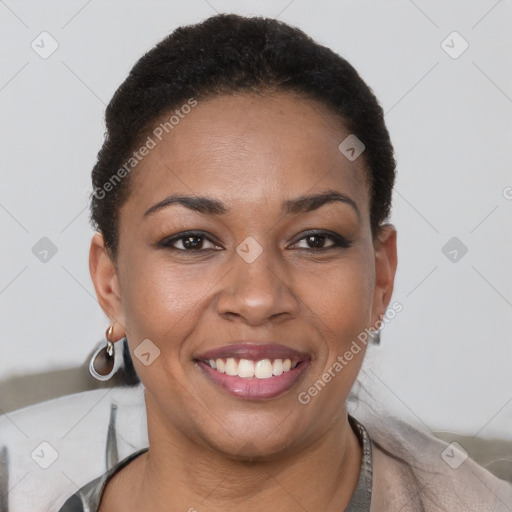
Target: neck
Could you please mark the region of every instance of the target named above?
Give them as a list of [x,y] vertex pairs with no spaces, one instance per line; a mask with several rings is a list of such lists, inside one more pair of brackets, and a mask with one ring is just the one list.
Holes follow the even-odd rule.
[[165,503],[169,510],[197,511],[204,510],[215,512],[230,510],[258,512],[278,509],[283,512],[302,510],[317,511],[344,510],[349,502],[357,483],[362,459],[362,451],[358,440],[349,423],[345,408],[319,439],[298,451],[272,460],[256,460],[252,461],[229,458],[213,450],[208,451],[177,431],[170,432],[161,428],[162,422],[158,420],[158,415],[148,412],[149,451],[139,457],[142,467],[136,485],[137,504],[132,502],[133,510],[159,510],[158,504]]

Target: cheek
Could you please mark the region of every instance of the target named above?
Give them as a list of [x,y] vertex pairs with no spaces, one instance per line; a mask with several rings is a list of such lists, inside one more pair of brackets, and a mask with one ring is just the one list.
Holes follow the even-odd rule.
[[303,288],[302,295],[309,298],[307,304],[313,315],[317,317],[317,324],[324,327],[327,339],[342,345],[355,336],[370,325],[372,309],[374,282],[375,277],[372,262],[367,252],[357,250],[353,252],[337,264],[330,266],[324,266],[321,271],[313,273],[306,273],[303,279]]
[[315,408],[315,416],[318,424],[326,424],[333,420],[331,416],[333,410],[343,411],[343,407],[358,375],[365,356],[368,338],[365,329],[370,326],[373,292],[374,273],[372,269],[371,259],[362,252],[355,253],[343,260],[343,264],[333,266],[316,274],[309,287],[308,313],[320,336],[323,347],[319,347],[318,354],[317,367],[310,380],[306,381],[299,391],[298,401],[306,407],[310,404]]
[[138,265],[134,257],[128,260],[123,281],[122,297],[128,337],[137,343],[148,337],[164,351],[179,348],[179,341],[184,338],[205,308],[204,299],[217,280],[212,274],[191,266],[182,265],[178,267],[159,258],[146,265]]
[[[123,308],[126,320],[126,330],[135,370],[147,389],[155,394],[172,389],[172,401],[175,407],[181,407],[178,390],[182,387],[177,383],[184,379],[180,356],[183,343],[193,331],[204,311],[204,298],[210,284],[206,275],[201,276],[164,264],[154,263],[143,268],[134,264],[127,268],[131,268],[123,290]],[[151,340],[150,350],[158,356],[148,365],[137,355],[140,351],[139,346],[145,340]]]

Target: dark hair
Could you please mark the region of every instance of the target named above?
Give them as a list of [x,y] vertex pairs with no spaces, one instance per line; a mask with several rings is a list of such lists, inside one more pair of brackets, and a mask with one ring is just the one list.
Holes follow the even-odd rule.
[[315,42],[300,30],[274,19],[222,14],[207,19],[201,23],[178,28],[138,60],[126,79],[115,93],[106,110],[106,130],[105,139],[92,172],[93,191],[91,195],[91,224],[102,233],[108,250],[113,259],[117,258],[119,210],[128,196],[130,179],[133,174],[126,164],[130,159],[137,165],[131,154],[151,130],[151,125],[173,109],[199,99],[245,91],[258,93],[287,91],[320,101],[338,116],[348,130],[365,144],[363,156],[370,190],[370,214],[372,233],[376,235],[389,214],[395,174],[395,160],[382,109],[371,90],[347,61],[329,49]]

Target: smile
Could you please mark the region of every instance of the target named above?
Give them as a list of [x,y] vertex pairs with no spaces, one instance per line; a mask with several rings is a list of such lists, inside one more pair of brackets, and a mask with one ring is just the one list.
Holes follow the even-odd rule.
[[260,345],[244,343],[223,347],[209,351],[194,360],[209,380],[230,394],[240,398],[256,400],[274,398],[283,394],[291,389],[298,381],[310,363],[310,359],[308,355],[283,346],[274,344]]
[[[220,359],[204,361],[213,369],[230,376],[237,376],[241,378],[250,378],[254,377],[258,379],[264,379],[280,375],[291,370],[292,364],[290,359],[262,359],[257,361],[253,361],[248,359],[238,359],[232,358],[224,359]],[[296,367],[298,363],[293,366]]]

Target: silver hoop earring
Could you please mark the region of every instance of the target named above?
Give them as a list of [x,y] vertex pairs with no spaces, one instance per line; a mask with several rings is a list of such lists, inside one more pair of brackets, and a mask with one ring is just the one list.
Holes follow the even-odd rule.
[[114,342],[110,340],[113,330],[113,324],[106,330],[106,341],[102,343],[93,354],[89,363],[89,371],[92,377],[100,381],[108,381],[117,372]]

